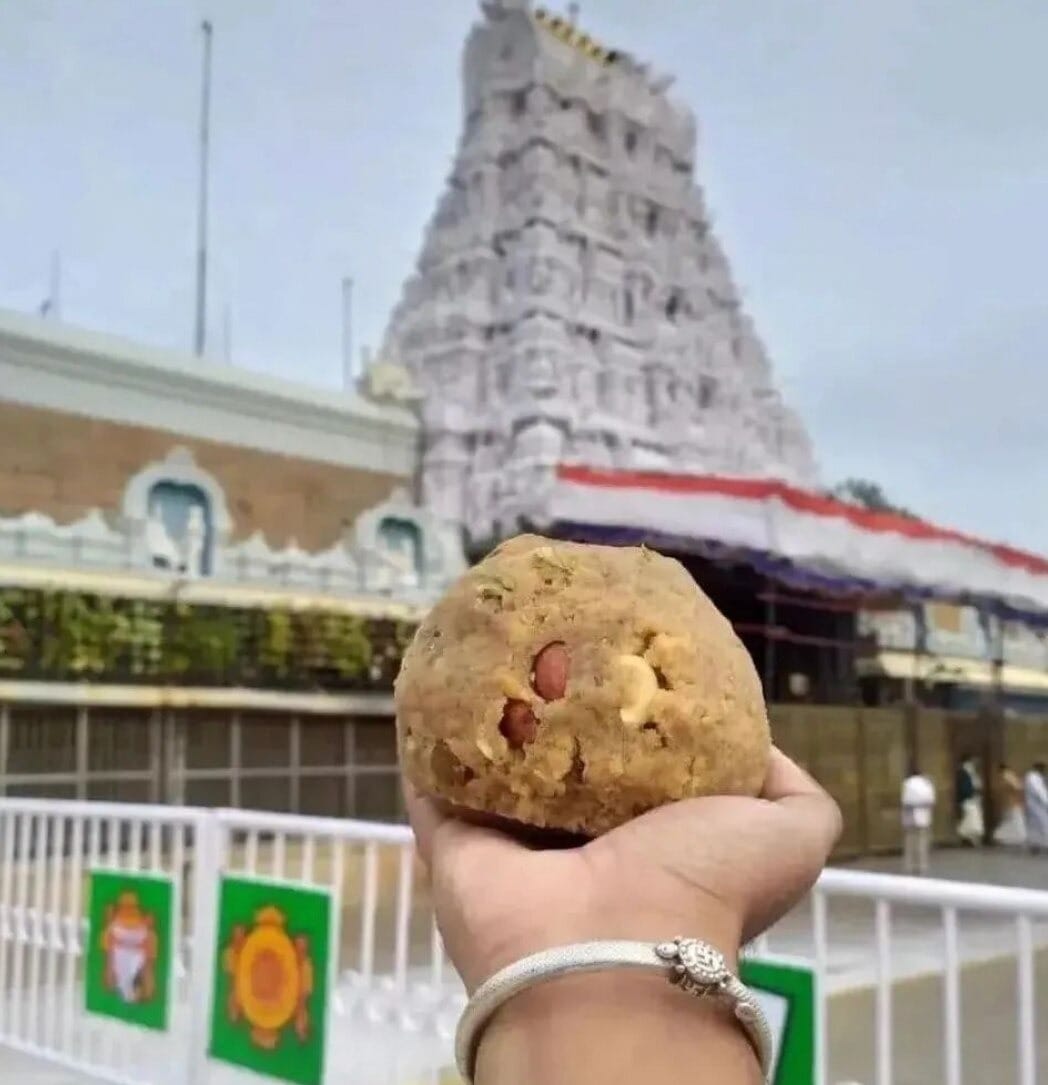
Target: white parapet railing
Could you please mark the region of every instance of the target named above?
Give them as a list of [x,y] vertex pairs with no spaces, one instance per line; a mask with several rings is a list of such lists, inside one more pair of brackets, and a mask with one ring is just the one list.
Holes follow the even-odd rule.
[[[434,1082],[450,1061],[450,1037],[465,996],[435,927],[424,871],[417,862],[410,830],[403,826],[259,812],[0,798],[0,1079],[5,1045],[115,1085],[227,1085],[243,1078],[207,1056],[215,963],[218,887],[223,876],[256,878],[326,890],[333,901],[327,1085],[417,1085]],[[982,1085],[964,1066],[962,976],[973,961],[966,941],[972,922],[983,924],[971,936],[992,955],[1014,959],[1014,1018],[994,1042],[1014,1053],[1015,1072],[996,1075],[993,1085],[1037,1085],[1036,953],[1048,945],[1048,892],[832,869],[823,874],[808,901],[761,942],[760,951],[811,960],[819,978],[817,1067],[821,1083],[836,1085],[844,1080],[842,1068],[830,1065],[827,1024],[834,998],[844,987],[873,989],[872,1063],[853,1079],[865,1085],[890,1085],[896,1079],[896,984],[917,975],[941,977],[941,1024],[935,1057],[943,1067],[926,1078],[952,1085]],[[174,982],[169,1031],[151,1032],[87,1013],[84,1004],[87,873],[96,869],[167,874],[176,888]],[[867,916],[867,928],[856,927],[853,905]]]

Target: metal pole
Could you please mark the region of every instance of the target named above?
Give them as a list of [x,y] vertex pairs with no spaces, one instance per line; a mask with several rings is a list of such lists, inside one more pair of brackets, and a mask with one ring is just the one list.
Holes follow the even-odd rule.
[[232,363],[232,327],[231,306],[226,302],[223,315],[223,354],[224,360],[228,363]]
[[200,165],[198,200],[198,223],[196,281],[196,302],[194,348],[198,356],[203,356],[206,336],[206,296],[208,181],[210,99],[212,23],[206,20],[201,25],[203,40],[203,58],[200,133]]
[[9,759],[11,722],[10,715],[10,706],[6,703],[0,703],[0,796],[5,795],[7,790],[7,778]]
[[775,587],[770,578],[765,578],[765,619],[764,642],[764,694],[767,701],[773,701],[775,696],[776,642],[773,631],[777,618]]
[[75,733],[76,799],[81,800],[86,800],[88,792],[88,777],[90,766],[90,741],[89,730],[90,726],[89,711],[87,705],[79,705],[76,712]]
[[993,705],[996,717],[1004,716],[1004,700],[1003,667],[1005,662],[1004,633],[1004,619],[997,613],[996,622],[990,621],[991,631],[995,634],[991,642],[993,656],[992,663]]
[[912,676],[905,680],[904,723],[904,736],[907,760],[920,764],[919,720],[921,708],[925,698],[921,694],[922,687],[931,690],[932,686],[930,680],[925,686],[925,664],[928,648],[927,620],[924,600],[917,600],[911,604],[915,632]]
[[47,295],[40,305],[38,311],[40,316],[49,319],[58,319],[60,315],[60,255],[57,250],[53,250],[51,257]]
[[353,279],[349,275],[342,279],[342,336],[343,358],[343,389],[349,393],[353,390],[355,378],[353,356],[352,321],[352,305]]
[[[1005,734],[1004,729],[1006,708],[1003,669],[1005,663],[1004,628],[1004,619],[998,611],[990,615],[988,619],[992,657],[991,668],[992,691],[991,698],[992,707],[989,719],[989,732],[984,741],[983,766],[984,792],[983,796],[984,824],[987,830],[997,822],[998,816],[995,791],[989,784],[996,766],[1005,759]],[[983,840],[990,841],[991,837],[988,831]]]
[[51,264],[49,305],[48,314],[52,319],[59,320],[61,316],[61,263],[60,254],[56,249],[52,254]]
[[422,507],[424,499],[424,462],[426,447],[426,439],[424,421],[424,406],[420,403],[415,405],[414,412],[417,422],[417,429],[415,459],[415,465],[412,490],[413,503],[418,508]]

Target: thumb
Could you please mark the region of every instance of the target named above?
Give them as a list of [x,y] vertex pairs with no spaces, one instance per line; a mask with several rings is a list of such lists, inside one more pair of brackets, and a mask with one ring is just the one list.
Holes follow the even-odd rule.
[[780,919],[814,884],[826,863],[842,829],[842,818],[837,804],[818,783],[777,748],[773,748],[762,796],[768,817],[761,819],[762,828],[750,837],[750,860],[745,881],[748,890],[744,927],[746,937],[752,937]]
[[403,789],[409,820],[414,833],[419,854],[425,864],[432,869],[441,867],[464,854],[474,855],[494,848],[503,853],[506,849],[521,849],[522,846],[504,834],[487,825],[459,816],[453,811],[417,791],[408,781],[403,780]]

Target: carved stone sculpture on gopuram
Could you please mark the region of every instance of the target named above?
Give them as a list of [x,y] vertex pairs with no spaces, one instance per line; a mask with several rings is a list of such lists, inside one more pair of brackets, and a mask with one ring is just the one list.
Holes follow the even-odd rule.
[[765,349],[743,309],[725,255],[712,232],[701,188],[695,183],[696,129],[692,113],[666,95],[670,82],[635,59],[590,39],[572,22],[519,0],[488,0],[466,43],[462,65],[463,111],[461,134],[449,178],[424,236],[417,264],[392,315],[379,359],[409,373],[421,396],[423,500],[440,516],[461,523],[474,541],[508,533],[523,522],[542,526],[558,463],[605,469],[781,478],[805,486],[816,482],[816,467],[805,428],[776,391]]

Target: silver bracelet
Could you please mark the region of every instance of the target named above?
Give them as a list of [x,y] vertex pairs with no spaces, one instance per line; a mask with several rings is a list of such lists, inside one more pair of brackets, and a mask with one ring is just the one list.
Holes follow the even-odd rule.
[[730,1007],[757,1054],[763,1076],[767,1078],[771,1064],[772,1040],[768,1023],[757,999],[728,968],[723,955],[708,943],[693,939],[677,938],[670,942],[656,944],[630,941],[602,941],[563,946],[533,954],[502,969],[487,980],[474,992],[459,1021],[455,1042],[455,1054],[458,1071],[466,1085],[472,1085],[477,1052],[483,1030],[496,1011],[509,999],[531,986],[567,975],[620,968],[658,971],[685,993],[699,997],[709,997]]

